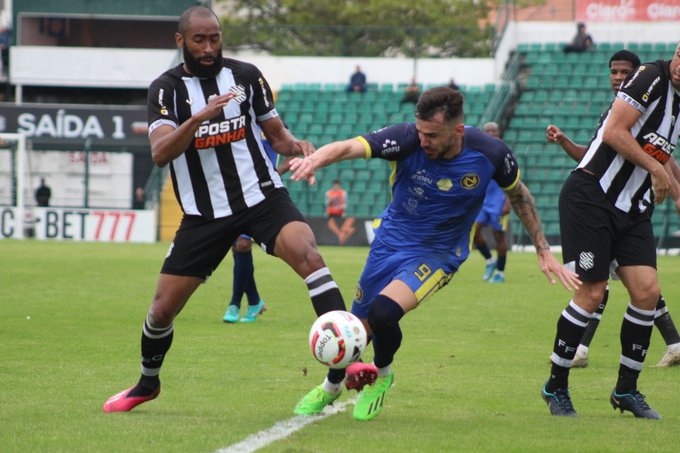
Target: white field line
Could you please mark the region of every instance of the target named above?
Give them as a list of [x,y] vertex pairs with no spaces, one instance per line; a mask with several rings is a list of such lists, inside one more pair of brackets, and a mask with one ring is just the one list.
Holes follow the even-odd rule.
[[251,435],[239,442],[230,446],[218,450],[214,453],[250,453],[267,446],[278,440],[285,438],[307,425],[344,411],[346,406],[355,404],[356,397],[354,397],[326,408],[322,414],[310,416],[308,415],[301,415],[279,422],[267,429]]

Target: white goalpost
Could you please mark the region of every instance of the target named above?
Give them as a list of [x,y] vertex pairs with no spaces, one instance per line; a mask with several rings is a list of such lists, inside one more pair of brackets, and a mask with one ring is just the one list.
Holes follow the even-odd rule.
[[26,171],[28,167],[27,163],[26,142],[25,135],[17,133],[0,133],[0,151],[4,151],[3,162],[6,158],[7,165],[0,165],[7,170],[0,173],[0,179],[4,180],[0,189],[1,203],[14,209],[2,211],[2,235],[20,239],[24,239],[24,224],[26,213]]

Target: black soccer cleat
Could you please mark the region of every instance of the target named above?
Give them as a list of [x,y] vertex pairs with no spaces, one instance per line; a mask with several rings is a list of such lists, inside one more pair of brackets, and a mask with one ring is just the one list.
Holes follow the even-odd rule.
[[643,394],[635,390],[629,393],[620,394],[613,390],[610,397],[610,402],[614,410],[618,409],[623,413],[626,409],[639,418],[656,419],[661,419],[660,415],[648,405]]
[[569,390],[567,388],[561,389],[557,389],[551,393],[546,390],[547,382],[542,389],[541,396],[548,406],[552,416],[566,416],[573,417],[577,415],[570,398]]

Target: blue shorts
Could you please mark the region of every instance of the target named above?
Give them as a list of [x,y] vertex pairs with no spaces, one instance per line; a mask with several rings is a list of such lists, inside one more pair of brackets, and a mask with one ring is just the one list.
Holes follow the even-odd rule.
[[499,211],[495,211],[482,209],[477,217],[475,222],[484,226],[486,225],[490,226],[493,230],[501,232],[506,231],[508,223],[508,219],[509,215],[502,215],[502,209]]
[[445,261],[441,256],[419,250],[398,250],[386,247],[378,241],[374,241],[358,284],[352,306],[351,312],[360,318],[366,319],[373,299],[393,280],[401,280],[415,293],[418,304],[423,301],[448,283],[460,265],[467,257],[467,253],[459,257],[449,254],[445,255]]

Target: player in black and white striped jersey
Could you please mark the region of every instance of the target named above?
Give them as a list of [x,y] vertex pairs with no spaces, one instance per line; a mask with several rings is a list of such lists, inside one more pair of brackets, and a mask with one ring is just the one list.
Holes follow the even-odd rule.
[[[666,367],[680,364],[680,336],[667,307],[664,297],[660,294],[656,307],[654,324],[659,330],[667,346],[666,350],[656,366],[661,367]],[[638,56],[629,50],[620,50],[612,54],[609,60],[609,76],[610,86],[615,97],[628,75],[640,66],[641,62]],[[597,329],[607,304],[609,291],[607,286],[602,300],[593,316],[589,321],[572,363],[572,368],[586,367],[588,363],[589,346]],[[583,158],[589,146],[576,144],[556,126],[551,124],[546,128],[546,137],[549,142],[559,144],[568,155],[578,162]],[[669,163],[677,180],[680,176],[680,168],[675,159],[670,159]],[[676,208],[680,213],[680,194],[675,194],[674,199]],[[615,260],[611,266],[614,271],[618,265]],[[620,279],[613,271],[611,279]]]
[[654,323],[654,311],[660,292],[656,270],[656,251],[651,219],[654,204],[662,202],[672,190],[677,194],[678,185],[668,164],[680,133],[680,122],[676,120],[680,114],[680,43],[671,61],[659,61],[643,64],[626,79],[607,113],[603,116],[583,159],[568,178],[560,194],[560,222],[564,260],[567,266],[573,266],[583,283],[559,318],[552,356],[551,374],[541,393],[553,415],[575,415],[568,388],[569,371],[579,342],[588,322],[604,294],[612,258],[619,263],[618,273],[631,297],[621,328],[621,353],[617,384],[609,397],[613,408],[632,412],[636,417],[657,419],[661,416],[649,406],[637,388],[637,381],[646,356]]
[[[184,54],[184,63],[167,71],[151,84],[148,97],[149,133],[153,161],[161,167],[169,163],[176,196],[185,214],[163,264],[155,295],[143,327],[141,376],[137,384],[109,398],[102,409],[106,412],[129,411],[138,405],[155,398],[160,392],[160,368],[172,341],[174,319],[195,290],[217,267],[240,234],[248,234],[268,253],[283,259],[306,283],[317,315],[333,310],[346,310],[339,290],[317,249],[313,232],[291,200],[260,139],[263,131],[275,151],[286,156],[311,154],[313,147],[309,142],[298,140],[285,128],[276,111],[268,83],[258,69],[250,64],[222,57],[222,36],[218,19],[209,8],[197,6],[188,9],[181,15],[175,41]],[[341,383],[345,372],[339,372],[337,381]]]

